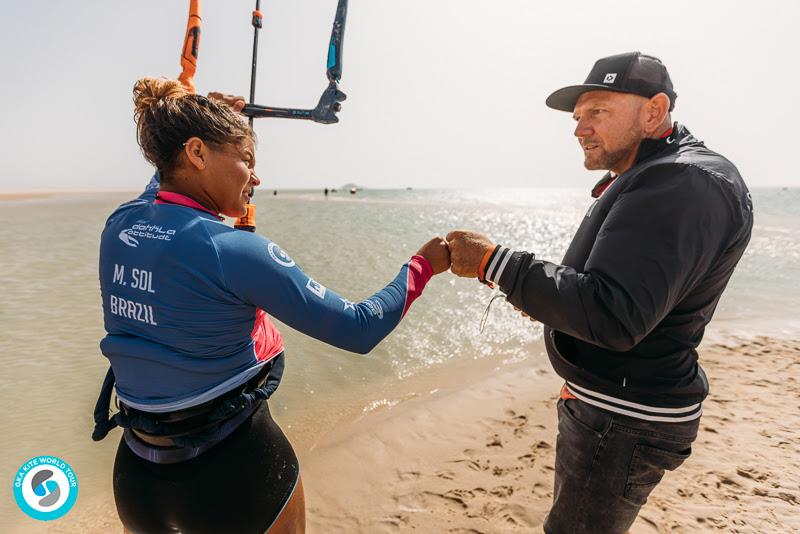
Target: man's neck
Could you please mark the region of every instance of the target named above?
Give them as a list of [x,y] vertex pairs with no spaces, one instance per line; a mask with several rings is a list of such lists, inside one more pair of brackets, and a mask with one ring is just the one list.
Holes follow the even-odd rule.
[[655,139],[653,140],[663,139],[671,135],[673,128],[671,123],[666,122],[658,128],[657,132],[644,137],[632,152],[630,156],[623,162],[614,168],[609,170],[613,175],[617,176],[627,171],[636,163],[642,142],[647,139]]

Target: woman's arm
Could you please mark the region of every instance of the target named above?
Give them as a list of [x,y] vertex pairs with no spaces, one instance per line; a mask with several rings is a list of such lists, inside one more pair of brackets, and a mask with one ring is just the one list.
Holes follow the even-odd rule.
[[370,351],[397,326],[413,301],[418,297],[431,277],[449,268],[449,253],[446,243],[440,237],[431,240],[401,268],[397,276],[383,288],[361,302],[352,302],[312,279],[276,244],[260,236],[241,232],[229,232],[215,238],[225,281],[229,290],[242,300],[259,308],[300,332],[345,350],[364,354]]

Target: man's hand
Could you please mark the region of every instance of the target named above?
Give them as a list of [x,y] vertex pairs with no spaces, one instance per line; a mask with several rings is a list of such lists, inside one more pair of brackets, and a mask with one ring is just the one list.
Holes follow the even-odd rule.
[[244,96],[236,96],[222,93],[218,92],[208,92],[208,98],[228,105],[236,112],[241,112],[244,107],[246,102]]
[[446,238],[450,248],[451,260],[451,271],[455,274],[462,277],[477,277],[480,264],[486,252],[496,247],[485,235],[476,232],[460,230],[456,230],[449,233]]
[[422,256],[427,259],[431,266],[434,275],[440,274],[450,268],[450,254],[447,242],[439,236],[433,238],[423,245],[416,254]]

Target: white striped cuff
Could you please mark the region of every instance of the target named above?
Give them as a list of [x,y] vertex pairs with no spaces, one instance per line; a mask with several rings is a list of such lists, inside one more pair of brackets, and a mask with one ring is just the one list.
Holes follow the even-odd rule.
[[508,248],[498,245],[497,249],[490,260],[485,272],[485,280],[494,283],[498,283],[511,257],[513,252]]

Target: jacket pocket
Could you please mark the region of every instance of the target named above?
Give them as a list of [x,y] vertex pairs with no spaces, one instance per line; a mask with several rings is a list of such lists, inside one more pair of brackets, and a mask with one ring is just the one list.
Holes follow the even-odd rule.
[[624,497],[633,503],[640,506],[645,504],[650,493],[663,478],[665,471],[671,471],[679,467],[690,455],[692,450],[690,445],[676,443],[676,448],[683,447],[675,451],[667,450],[648,445],[638,444],[634,448],[625,486]]

